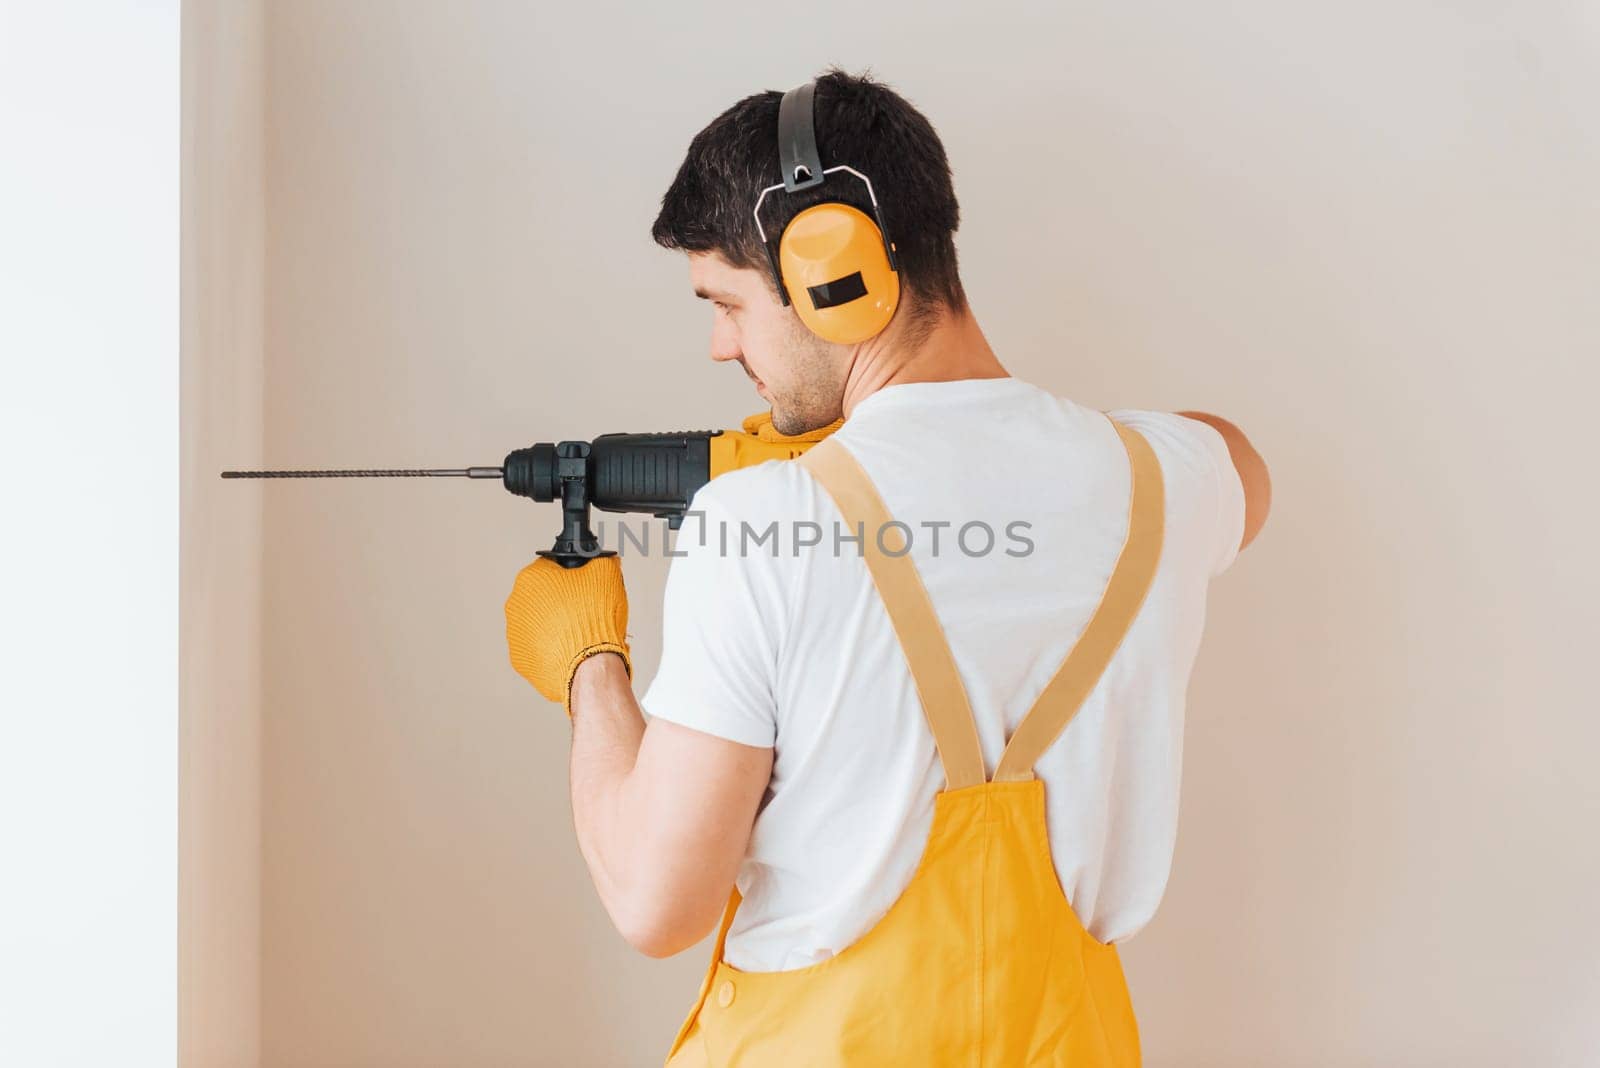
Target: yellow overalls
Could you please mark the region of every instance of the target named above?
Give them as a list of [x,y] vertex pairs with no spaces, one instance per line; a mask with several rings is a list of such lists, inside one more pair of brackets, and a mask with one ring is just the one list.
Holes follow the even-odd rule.
[[898,527],[888,527],[881,552],[875,534],[890,519],[870,480],[838,438],[828,438],[798,459],[832,496],[849,530],[864,522],[863,553],[907,660],[945,771],[946,788],[936,795],[933,821],[919,867],[903,893],[875,927],[832,958],[795,970],[755,973],[737,970],[722,960],[726,936],[740,899],[735,889],[721,922],[709,971],[667,1058],[670,1068],[697,1066],[1070,1066],[1139,1065],[1138,1032],[1117,949],[1089,935],[1056,880],[1046,828],[1044,786],[1031,772],[1035,761],[1059,735],[1096,684],[1142,605],[1161,553],[1165,492],[1158,460],[1142,436],[1113,421],[1131,460],[1132,482],[1128,535],[1097,612],[1006,746],[993,780],[987,781],[978,735],[953,658]]

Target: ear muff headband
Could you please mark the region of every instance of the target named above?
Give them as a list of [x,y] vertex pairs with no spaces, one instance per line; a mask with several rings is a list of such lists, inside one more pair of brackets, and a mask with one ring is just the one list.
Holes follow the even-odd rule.
[[[752,213],[783,305],[793,304],[801,320],[815,335],[843,345],[866,340],[887,326],[899,301],[898,263],[870,179],[846,164],[823,169],[814,135],[814,81],[786,92],[779,108],[779,151],[782,182],[762,189]],[[850,205],[827,199],[800,212],[770,239],[759,215],[766,197],[780,189],[789,194],[821,184],[827,175],[843,171],[865,184],[872,209],[871,217]]]

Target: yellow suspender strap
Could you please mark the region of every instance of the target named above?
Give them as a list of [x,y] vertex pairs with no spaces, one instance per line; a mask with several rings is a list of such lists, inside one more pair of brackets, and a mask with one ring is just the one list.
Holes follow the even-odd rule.
[[1127,537],[1101,602],[1081,636],[1009,741],[993,779],[998,782],[1031,780],[1035,762],[1065,728],[1099,680],[1134,621],[1153,580],[1162,549],[1165,514],[1164,485],[1158,458],[1142,435],[1112,420],[1130,457],[1132,477]]
[[[840,441],[829,437],[795,461],[808,469],[834,501],[850,531],[860,529],[862,553],[899,640],[943,764],[948,790],[980,784],[986,779],[980,744],[966,695],[942,629],[898,527],[887,527],[891,517],[867,475]],[[1066,727],[1100,679],[1136,617],[1152,584],[1162,549],[1165,515],[1164,483],[1159,461],[1148,442],[1137,432],[1111,420],[1130,460],[1131,485],[1127,536],[1101,602],[1081,636],[1010,739],[994,776],[995,781],[1031,780],[1034,763]]]
[[848,449],[834,436],[821,441],[795,462],[807,468],[837,505],[849,533],[861,533],[861,551],[899,641],[942,762],[948,790],[982,784],[986,777],[979,739],[963,685],[928,594],[907,550],[901,526],[888,526],[891,518],[870,480]]

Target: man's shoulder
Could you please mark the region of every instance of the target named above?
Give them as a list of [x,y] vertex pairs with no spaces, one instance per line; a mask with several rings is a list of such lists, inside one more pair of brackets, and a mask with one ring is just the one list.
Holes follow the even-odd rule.
[[1191,476],[1208,476],[1213,473],[1217,454],[1226,455],[1226,447],[1219,433],[1206,423],[1170,411],[1130,409],[1114,409],[1104,413],[1116,421],[1137,431],[1151,444],[1163,461],[1163,466],[1187,471]]
[[688,551],[744,560],[786,560],[792,558],[794,542],[807,536],[797,532],[815,521],[818,508],[816,487],[808,473],[791,460],[772,460],[720,474],[701,487],[692,498],[679,538],[679,546],[689,546]]
[[1219,430],[1206,421],[1167,411],[1115,410],[1106,414],[1136,430],[1149,441],[1163,468],[1168,510],[1186,514],[1207,544],[1218,545],[1208,562],[1209,574],[1214,577],[1227,568],[1236,556],[1243,533],[1245,502],[1243,489],[1226,441]]
[[777,519],[810,518],[815,506],[814,485],[809,474],[792,460],[769,460],[758,464],[725,472],[707,482],[693,497],[691,509],[738,520],[766,522]]

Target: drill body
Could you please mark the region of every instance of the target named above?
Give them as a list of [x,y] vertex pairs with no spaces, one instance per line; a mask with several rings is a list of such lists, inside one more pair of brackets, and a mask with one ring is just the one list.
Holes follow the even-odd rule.
[[590,508],[623,513],[643,513],[666,519],[670,528],[677,530],[694,495],[708,480],[726,471],[800,456],[816,442],[770,441],[745,431],[704,430],[663,433],[610,433],[591,440],[540,444],[511,452],[504,461],[503,484],[509,492],[538,501],[561,501],[563,508],[563,527],[551,549],[539,552],[566,567],[578,567],[595,556],[612,554],[601,549],[589,525]]

